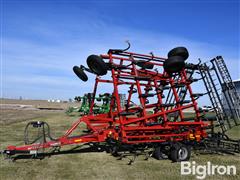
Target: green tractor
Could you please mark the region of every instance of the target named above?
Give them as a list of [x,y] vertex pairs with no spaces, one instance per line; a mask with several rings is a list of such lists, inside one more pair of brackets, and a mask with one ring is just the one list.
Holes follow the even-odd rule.
[[[79,115],[85,115],[89,113],[91,101],[93,100],[93,95],[92,93],[88,93],[83,96],[77,96],[73,99],[76,100],[74,101],[81,102],[81,106],[79,107],[69,107],[66,112],[67,115],[73,115],[75,111],[76,112],[79,112]],[[103,94],[99,94],[99,97],[95,97],[95,101],[96,99],[97,103],[95,103],[93,109],[93,113],[96,114],[107,113],[110,109],[111,95],[107,93]]]
[[107,93],[103,94],[99,94],[99,97],[96,98],[96,101],[100,103],[95,103],[93,109],[94,114],[100,114],[109,112],[110,109],[111,95]]

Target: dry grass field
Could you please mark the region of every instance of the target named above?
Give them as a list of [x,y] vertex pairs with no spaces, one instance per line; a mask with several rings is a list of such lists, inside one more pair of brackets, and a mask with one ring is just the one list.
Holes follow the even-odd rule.
[[[92,152],[90,153],[84,153],[64,154],[48,157],[41,160],[35,159],[19,159],[14,162],[1,158],[0,177],[1,180],[12,179],[23,179],[21,180],[36,179],[40,180],[49,179],[103,179],[151,179],[161,179],[165,180],[172,179],[196,179],[196,176],[180,176],[180,163],[173,163],[169,160],[156,160],[151,157],[148,161],[144,160],[145,156],[139,156],[132,165],[127,165],[128,161],[127,159],[119,160],[107,153],[103,152]],[[23,133],[26,123],[32,120],[45,120],[51,127],[52,136],[57,137],[62,135],[78,117],[70,117],[64,114],[64,110],[60,111],[33,110],[19,109],[5,109],[1,108],[0,115],[0,150],[2,150],[9,145],[23,145]],[[240,179],[240,155],[212,154],[197,154],[193,152],[191,157],[191,161],[196,161],[197,164],[205,165],[208,160],[213,164],[224,165],[236,165],[237,169],[237,176],[222,176],[218,175],[214,176],[209,176],[205,179]],[[55,104],[39,101],[24,101],[2,100],[0,104],[20,104],[33,105],[33,107],[42,106],[60,107],[65,108],[70,104]],[[239,128],[236,128],[229,132],[232,137],[239,138]],[[66,146],[65,150],[72,148],[76,146]]]

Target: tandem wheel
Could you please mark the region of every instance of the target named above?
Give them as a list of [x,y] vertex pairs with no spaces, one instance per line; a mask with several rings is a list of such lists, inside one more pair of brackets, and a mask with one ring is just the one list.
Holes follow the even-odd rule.
[[191,147],[187,145],[180,143],[176,143],[174,144],[173,144],[170,150],[169,157],[169,159],[173,161],[174,162],[188,161],[190,159],[191,153]]

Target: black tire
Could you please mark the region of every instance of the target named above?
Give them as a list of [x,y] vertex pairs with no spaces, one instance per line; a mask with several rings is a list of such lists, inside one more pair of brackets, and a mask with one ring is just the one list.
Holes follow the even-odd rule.
[[177,143],[172,146],[169,158],[171,160],[174,162],[188,161],[190,159],[191,153],[191,148],[188,146],[183,144]]
[[146,62],[148,61],[139,60],[134,62],[136,63],[135,64],[140,67],[144,69],[153,69],[154,65],[150,63]]
[[164,62],[163,66],[165,71],[170,74],[173,73],[179,72],[185,67],[185,63],[183,58],[180,56],[173,56],[171,57],[164,61]]
[[163,147],[159,146],[155,148],[153,153],[153,157],[158,160],[161,160],[166,159],[169,157],[167,155],[162,152],[162,148]]
[[107,65],[100,56],[95,55],[91,55],[87,58],[87,62],[88,66],[92,72],[98,75],[106,75],[107,73],[108,67]]
[[180,147],[178,143],[174,143],[171,147],[170,149],[169,158],[171,160],[174,162],[177,162],[177,158],[178,160],[177,155],[177,151]]
[[175,56],[181,56],[185,61],[189,56],[188,50],[184,47],[177,47],[169,51],[168,56],[168,58]]
[[183,145],[181,147],[182,150],[184,148],[187,153],[186,157],[182,159],[180,157],[180,161],[188,161],[190,159],[191,155],[191,146]]
[[87,75],[85,73],[82,69],[77,66],[74,66],[73,69],[74,72],[81,80],[86,82],[88,79]]

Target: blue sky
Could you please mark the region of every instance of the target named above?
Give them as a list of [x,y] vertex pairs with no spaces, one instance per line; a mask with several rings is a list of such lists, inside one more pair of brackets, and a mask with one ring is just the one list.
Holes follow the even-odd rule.
[[[239,1],[229,0],[222,1],[211,0],[205,1],[191,0],[184,0],[180,2],[175,0],[147,0],[135,0],[131,1],[124,0],[114,1],[108,0],[98,1],[96,0],[92,1],[62,0],[58,1],[40,0],[36,1],[24,0],[20,1],[14,0],[2,0],[1,5],[1,22],[2,34],[1,38],[2,44],[1,51],[1,97],[16,98],[20,96],[24,98],[43,99],[57,98],[58,99],[66,99],[92,91],[94,76],[89,75],[90,80],[86,83],[82,82],[73,74],[72,69],[74,65],[86,64],[85,62],[88,55],[106,53],[109,48],[125,47],[124,41],[129,40],[132,45],[131,51],[143,53],[148,53],[152,51],[157,55],[164,57],[170,49],[179,46],[185,46],[189,49],[190,55],[189,62],[196,62],[199,57],[205,62],[218,55],[223,55],[230,70],[233,79],[240,79],[239,44],[240,39],[239,34]],[[196,90],[203,90],[200,86]]]

